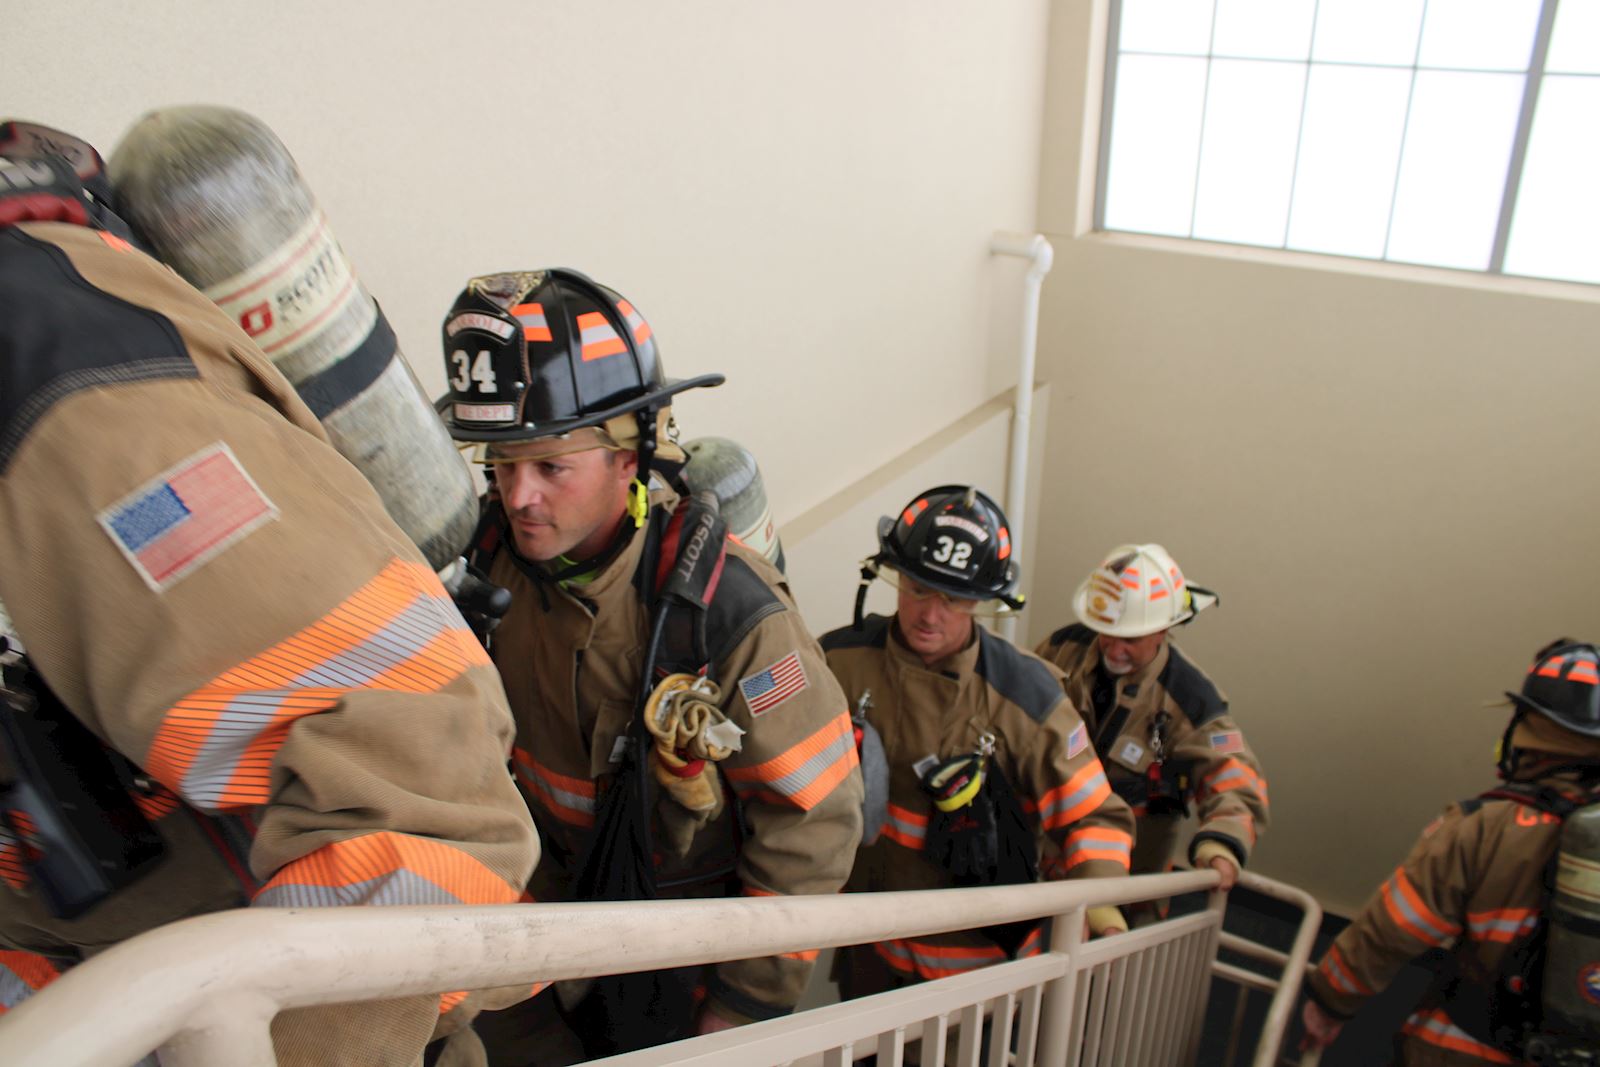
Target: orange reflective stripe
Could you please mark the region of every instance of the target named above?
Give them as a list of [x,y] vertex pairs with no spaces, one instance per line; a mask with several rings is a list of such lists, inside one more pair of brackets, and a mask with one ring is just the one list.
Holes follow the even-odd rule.
[[1402,1028],[1402,1032],[1437,1047],[1479,1057],[1493,1064],[1513,1064],[1517,1062],[1513,1057],[1489,1045],[1482,1043],[1451,1023],[1447,1014],[1441,1008],[1425,1012],[1417,1012],[1410,1016]]
[[753,766],[725,769],[726,778],[742,794],[809,810],[826,797],[858,765],[852,725],[847,711],[837,716],[813,734],[777,756]]
[[1393,876],[1383,884],[1381,891],[1386,910],[1390,917],[1401,929],[1415,938],[1431,946],[1443,945],[1461,932],[1459,926],[1437,915],[1423,900],[1402,869],[1397,869]]
[[906,508],[901,517],[903,522],[907,525],[913,524],[918,516],[929,507],[929,501],[925,498],[920,498]]
[[225,672],[177,702],[165,715],[144,763],[151,774],[196,807],[210,811],[258,805],[269,800],[270,766],[290,727],[300,717],[329,710],[355,690],[380,690],[419,693],[438,691],[471,668],[490,664],[432,571],[422,564],[397,559],[325,616],[293,636]]
[[310,906],[444,904],[496,904],[517,902],[520,892],[476,858],[454,846],[435,839],[382,831],[331,843],[281,868],[252,900],[253,906]]
[[50,960],[34,953],[17,950],[0,950],[0,1015],[55,980],[62,973]]
[[1468,934],[1475,940],[1505,943],[1510,943],[1533,931],[1541,914],[1537,908],[1505,908],[1475,913],[1468,913],[1466,917]]
[[1133,837],[1125,832],[1107,827],[1085,827],[1069,834],[1065,839],[1061,871],[1070,870],[1081,863],[1098,860],[1113,862],[1127,870],[1130,866]]
[[[874,951],[892,968],[930,980],[968,973],[975,969],[1007,961],[1006,953],[997,946],[973,946],[943,945],[909,939],[896,939],[873,944]],[[1037,955],[1041,950],[1041,930],[1036,925],[1018,950],[1017,959]]]
[[513,767],[517,780],[541,805],[559,820],[575,826],[588,828],[594,824],[596,788],[592,780],[560,774],[541,763],[526,750],[520,747],[513,747]]
[[540,303],[532,302],[517,305],[511,308],[510,315],[522,323],[525,339],[529,341],[552,341],[552,336],[543,307]]
[[921,850],[924,846],[929,817],[891,803],[887,804],[887,818],[881,829],[882,835],[908,849]]
[[1347,994],[1367,996],[1374,992],[1370,987],[1356,978],[1336,945],[1332,945],[1318,968],[1325,978],[1337,989]]
[[602,312],[588,312],[579,315],[576,320],[580,335],[582,361],[591,361],[627,351],[627,345],[616,332]]
[[440,995],[438,1011],[442,1016],[466,999],[469,991],[458,991]]
[[1203,779],[1197,790],[1198,797],[1203,798],[1245,788],[1258,796],[1264,806],[1268,804],[1267,783],[1249,765],[1238,759],[1230,757]]
[[1102,766],[1097,759],[1090,758],[1066,783],[1049,791],[1037,801],[1025,797],[1023,803],[1024,809],[1040,816],[1042,827],[1048,831],[1073,824],[1095,810],[1110,796],[1111,791]]
[[625,300],[618,300],[618,307],[633,332],[636,342],[642,344],[652,336],[653,332],[649,325],[630,303]]

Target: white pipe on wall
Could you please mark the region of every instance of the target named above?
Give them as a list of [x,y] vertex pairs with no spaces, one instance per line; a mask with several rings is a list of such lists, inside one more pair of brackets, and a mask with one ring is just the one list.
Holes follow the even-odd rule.
[[[1037,341],[1040,295],[1043,281],[1053,265],[1053,247],[1041,233],[1029,235],[1001,232],[994,235],[990,247],[991,254],[1014,256],[1032,260],[1025,281],[1017,380],[1009,451],[1005,508],[1010,525],[1012,553],[1020,558],[1022,534],[1025,527],[1029,440]],[[1016,624],[1016,616],[1007,616],[1000,621],[998,629],[1001,636],[1012,640]]]

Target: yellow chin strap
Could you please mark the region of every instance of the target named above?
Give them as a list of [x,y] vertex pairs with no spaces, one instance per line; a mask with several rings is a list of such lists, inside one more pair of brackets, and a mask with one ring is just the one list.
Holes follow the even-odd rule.
[[642,528],[645,524],[650,507],[647,486],[636,477],[631,483],[628,490],[627,513],[637,528]]

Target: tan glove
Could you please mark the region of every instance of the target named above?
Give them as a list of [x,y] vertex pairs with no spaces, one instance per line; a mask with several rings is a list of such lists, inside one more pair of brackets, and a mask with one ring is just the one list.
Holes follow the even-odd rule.
[[720,812],[725,798],[713,764],[741,748],[743,730],[714,705],[721,695],[716,684],[704,678],[679,673],[667,676],[651,693],[644,710],[644,724],[655,739],[652,763],[653,776],[671,802],[657,808],[671,853],[681,857],[687,855],[695,833]]

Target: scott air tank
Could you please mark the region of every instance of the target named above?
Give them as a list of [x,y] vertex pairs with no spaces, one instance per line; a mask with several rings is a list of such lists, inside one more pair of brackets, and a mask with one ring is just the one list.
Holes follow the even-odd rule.
[[136,123],[110,157],[110,173],[119,209],[162,259],[228,313],[281,370],[325,428],[335,447],[374,485],[390,515],[438,570],[454,561],[470,539],[477,517],[477,500],[469,470],[413,376],[380,309],[358,280],[287,149],[264,123],[245,113],[220,107],[192,106],[152,111]]
[[[1545,966],[1541,992],[1545,1033],[1529,1042],[1530,1061],[1537,1063],[1600,1063],[1600,1005],[1600,803],[1576,810],[1563,821],[1555,889],[1551,897]],[[1550,1043],[1553,1058],[1533,1058],[1545,1051],[1536,1044],[1542,1040]],[[1595,1058],[1570,1058],[1586,1051]]]
[[722,516],[729,530],[750,549],[763,555],[781,571],[785,570],[785,560],[758,465],[752,453],[734,441],[718,437],[703,437],[687,442],[683,448],[690,458],[681,475],[691,491],[711,490],[718,499]]

